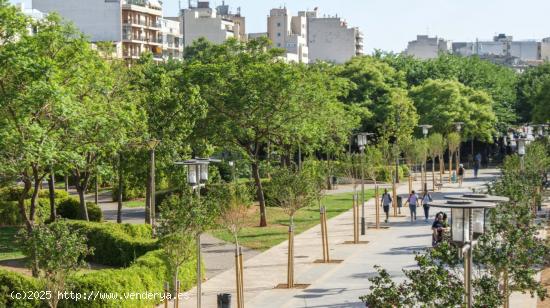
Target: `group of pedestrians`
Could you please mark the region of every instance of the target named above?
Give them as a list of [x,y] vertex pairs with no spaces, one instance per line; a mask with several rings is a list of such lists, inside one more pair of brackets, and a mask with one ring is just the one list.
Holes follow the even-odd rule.
[[[420,198],[413,189],[405,202],[405,205],[409,204],[410,213],[412,222],[417,220],[417,207],[422,206],[424,210],[425,219],[426,223],[429,219],[430,204],[433,200],[431,195],[425,190]],[[383,194],[381,198],[381,203],[383,207],[386,217],[385,222],[387,223],[389,219],[389,210],[393,200],[387,189],[385,189]]]

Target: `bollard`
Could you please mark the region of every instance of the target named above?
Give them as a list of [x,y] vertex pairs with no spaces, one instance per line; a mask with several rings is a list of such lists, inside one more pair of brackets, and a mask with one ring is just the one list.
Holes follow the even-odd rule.
[[217,295],[217,307],[220,308],[231,308],[231,294],[226,293],[222,293]]

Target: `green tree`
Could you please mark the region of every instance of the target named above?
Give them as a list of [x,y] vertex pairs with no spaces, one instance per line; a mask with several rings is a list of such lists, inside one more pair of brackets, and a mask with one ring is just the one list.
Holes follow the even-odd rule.
[[[174,291],[179,274],[178,270],[181,265],[192,258],[192,255],[197,251],[193,248],[193,244],[200,235],[202,233],[213,225],[220,215],[220,209],[217,203],[217,199],[209,197],[201,198],[185,188],[180,194],[175,194],[166,200],[161,204],[158,231],[159,242],[165,253],[170,263],[174,279],[173,286]],[[197,257],[197,265],[201,262]]]
[[[179,61],[171,60],[164,63],[159,63],[153,59],[152,55],[148,54],[142,57],[137,64],[131,67],[129,75],[130,90],[136,94],[135,100],[145,113],[145,123],[140,132],[141,139],[133,142],[141,146],[130,153],[125,166],[126,181],[129,189],[134,189],[138,187],[145,191],[146,207],[146,214],[150,213],[151,190],[149,192],[150,182],[150,156],[145,145],[148,140],[156,139],[161,141],[155,150],[156,176],[164,176],[164,179],[177,179],[181,172],[178,168],[174,168],[173,162],[194,154],[198,156],[209,153],[193,152],[191,145],[200,143],[202,141],[193,142],[189,139],[197,123],[206,116],[206,103],[200,93],[200,85],[193,82],[191,76],[197,69]],[[175,187],[181,183],[168,183]],[[156,181],[157,186],[163,181]],[[147,177],[147,182],[142,181]]]
[[267,226],[264,191],[261,179],[260,163],[265,154],[267,145],[271,143],[281,148],[290,145],[289,140],[297,135],[296,130],[305,131],[311,121],[309,112],[321,109],[337,95],[323,89],[328,85],[320,82],[330,80],[319,72],[301,65],[289,64],[280,59],[280,50],[265,50],[269,43],[265,40],[253,40],[246,43],[230,40],[224,44],[216,46],[197,41],[189,60],[188,67],[192,72],[192,79],[194,83],[201,86],[201,94],[208,103],[208,113],[206,119],[199,124],[195,132],[195,139],[206,140],[212,144],[240,150],[245,159],[251,162],[252,172],[256,187],[257,198],[260,205],[260,226]]
[[289,217],[289,231],[288,260],[288,288],[293,288],[294,264],[294,243],[293,239],[294,235],[294,214],[300,209],[314,204],[316,197],[316,192],[315,181],[311,179],[308,175],[302,172],[296,172],[286,168],[280,168],[274,175],[271,183],[273,203],[282,208]]
[[492,142],[492,136],[494,132],[494,127],[496,123],[496,117],[492,109],[493,101],[485,92],[465,86],[457,81],[435,80],[428,80],[422,85],[415,87],[411,91],[411,96],[416,106],[421,117],[421,122],[433,124],[433,132],[438,132],[445,135],[454,130],[454,122],[464,122],[463,136],[473,138],[487,142]]
[[518,74],[513,70],[505,66],[492,63],[474,56],[470,57],[464,57],[453,55],[444,54],[435,59],[425,60],[420,60],[409,56],[390,54],[380,54],[378,57],[405,75],[409,87],[419,86],[429,79],[456,80],[465,85],[474,89],[486,92],[492,99],[493,103],[492,107],[496,116],[496,126],[498,130],[502,132],[506,131],[511,124],[515,123],[516,119],[516,115],[514,104],[516,101],[516,85],[518,81]]
[[519,119],[522,123],[533,122],[545,123],[549,119],[547,106],[548,98],[548,86],[550,83],[550,63],[546,63],[536,67],[529,68],[519,76],[517,87],[517,98],[516,109],[519,115]]
[[[88,61],[94,54],[84,37],[70,25],[62,23],[58,16],[52,14],[42,21],[27,20],[3,2],[0,5],[4,24],[0,27],[6,40],[0,47],[0,115],[0,175],[5,179],[20,179],[24,184],[18,201],[20,213],[28,229],[32,229],[35,222],[36,201],[40,184],[43,178],[51,172],[51,167],[55,165],[65,165],[73,153],[65,147],[64,133],[68,125],[73,125],[81,115],[82,106],[77,103],[72,94],[78,83],[91,74],[86,70]],[[36,34],[21,33],[21,27],[36,29]],[[32,188],[30,207],[26,209],[25,200]],[[9,39],[10,34],[17,36]]]
[[57,307],[59,299],[58,292],[64,292],[67,288],[67,278],[73,273],[85,265],[84,257],[92,253],[92,250],[87,247],[87,238],[82,234],[75,230],[71,230],[67,224],[62,222],[48,225],[38,225],[30,232],[20,232],[21,246],[24,254],[36,260],[39,269],[39,276],[45,280],[46,295],[44,296],[47,300],[49,306],[53,308]]
[[435,159],[437,158],[439,162],[440,180],[440,184],[444,183],[443,182],[442,177],[444,165],[443,167],[443,155],[445,151],[446,146],[445,141],[442,135],[438,133],[432,133],[428,138],[428,146],[430,155],[432,159],[432,173],[434,173],[435,166]]
[[377,132],[380,137],[398,139],[410,136],[418,120],[418,116],[415,108],[408,96],[406,90],[406,83],[403,75],[387,64],[373,57],[367,56],[363,57],[356,57],[344,65],[339,75],[350,80],[351,88],[346,96],[341,97],[343,101],[350,105],[356,106],[360,113],[363,131]]

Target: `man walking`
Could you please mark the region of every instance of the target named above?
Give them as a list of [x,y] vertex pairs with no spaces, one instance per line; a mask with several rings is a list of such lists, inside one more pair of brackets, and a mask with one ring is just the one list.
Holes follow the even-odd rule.
[[383,209],[386,215],[385,223],[388,223],[389,217],[389,212],[390,206],[392,202],[392,199],[387,189],[384,189],[384,192],[381,198],[381,202],[383,206]]
[[474,177],[477,178],[478,178],[478,172],[481,166],[482,156],[479,152],[478,152],[475,157],[474,166]]

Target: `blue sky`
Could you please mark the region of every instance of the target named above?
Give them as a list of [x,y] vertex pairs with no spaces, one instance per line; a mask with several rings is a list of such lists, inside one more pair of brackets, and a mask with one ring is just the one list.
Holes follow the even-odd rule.
[[[351,26],[359,26],[365,35],[365,50],[370,53],[374,49],[399,52],[405,48],[408,41],[412,40],[419,34],[435,35],[454,41],[473,41],[477,38],[482,39],[491,39],[496,33],[505,33],[517,39],[539,39],[550,36],[550,19],[547,14],[550,10],[550,0],[524,0],[520,1],[502,0],[332,0],[289,0],[285,1],[261,0],[225,0],[233,8],[241,7],[242,14],[247,17],[247,32],[266,32],[266,17],[269,13],[270,8],[286,5],[295,15],[298,10],[318,8],[322,14],[343,16]],[[166,16],[176,16],[178,8],[178,0],[164,0],[164,8]],[[211,1],[211,5],[221,4],[221,0]],[[182,7],[187,7],[187,0],[182,0]],[[9,0],[15,3],[22,0]],[[25,0],[28,4],[31,0]]]

